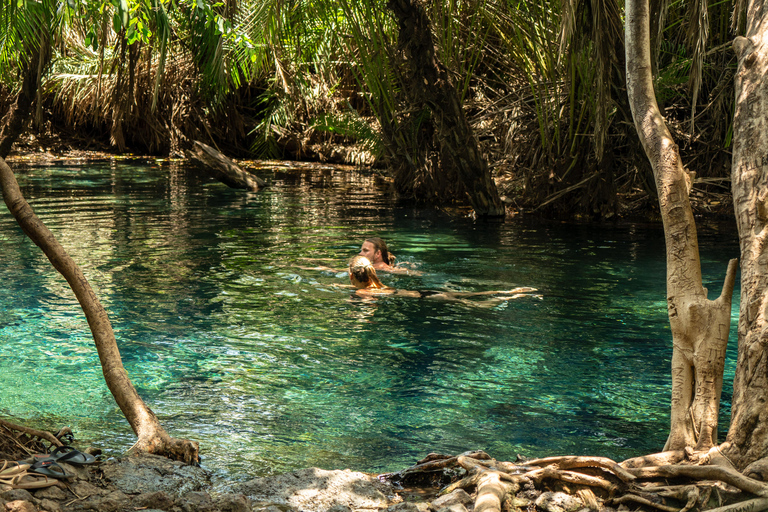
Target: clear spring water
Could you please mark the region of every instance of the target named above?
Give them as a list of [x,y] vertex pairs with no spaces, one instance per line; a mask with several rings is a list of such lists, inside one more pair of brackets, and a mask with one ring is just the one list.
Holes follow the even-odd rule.
[[[398,206],[373,177],[324,168],[274,166],[258,172],[273,185],[258,194],[232,190],[174,162],[55,164],[19,170],[17,177],[32,206],[80,265],[111,316],[126,367],[136,386],[172,436],[199,440],[204,467],[234,480],[313,466],[380,472],[402,470],[432,451],[450,454],[482,448],[498,459],[565,454],[604,455],[618,460],[662,449],[668,431],[670,338],[665,305],[663,232],[658,224],[583,225],[522,219],[487,224],[437,211]],[[2,207],[0,217],[0,415],[42,428],[73,427],[81,447],[92,443],[118,455],[136,440],[106,387],[85,319],[70,289]],[[399,259],[421,270],[422,276],[381,275],[385,283],[400,288],[481,291],[533,285],[542,298],[527,297],[489,308],[424,299],[386,298],[366,301],[351,297],[345,274],[301,268],[319,264],[341,269],[369,236],[383,236]],[[728,259],[739,255],[732,225],[698,227],[704,274],[711,298],[719,292]],[[733,376],[738,290],[736,291],[720,431],[725,431]]]

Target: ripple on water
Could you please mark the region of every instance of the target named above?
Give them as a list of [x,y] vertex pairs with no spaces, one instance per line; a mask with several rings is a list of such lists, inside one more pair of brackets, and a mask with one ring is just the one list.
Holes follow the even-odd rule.
[[[660,226],[627,225],[587,226],[519,220],[489,225],[397,204],[373,176],[326,169],[292,171],[282,167],[260,171],[273,185],[257,194],[231,190],[181,165],[150,162],[33,168],[18,177],[32,205],[78,262],[110,314],[126,368],[140,393],[174,436],[199,440],[206,467],[233,478],[274,473],[312,466],[379,471],[401,470],[431,451],[450,453],[483,448],[499,459],[556,454],[596,454],[619,459],[662,448],[668,423],[670,337],[666,317],[663,241]],[[67,285],[7,215],[0,217],[0,242],[4,257],[0,295],[0,414],[52,428],[70,424],[84,444],[93,441],[114,452],[128,448],[135,440],[106,388],[88,327]],[[345,263],[367,236],[384,236],[399,259],[422,272],[419,276],[381,275],[386,284],[402,288],[476,291],[534,286],[540,294],[484,309],[467,304],[390,297],[363,301],[346,288]],[[728,230],[704,230],[699,238],[706,278],[717,284],[728,259],[737,253],[737,242]],[[729,398],[734,355],[730,348],[724,397]],[[319,264],[336,270],[308,270]]]

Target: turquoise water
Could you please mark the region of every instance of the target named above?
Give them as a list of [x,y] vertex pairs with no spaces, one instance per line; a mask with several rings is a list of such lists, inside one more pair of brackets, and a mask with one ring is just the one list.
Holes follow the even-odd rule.
[[[136,387],[172,436],[199,440],[204,466],[229,479],[271,474],[312,466],[380,472],[402,470],[430,452],[455,453],[482,448],[498,459],[513,460],[516,455],[591,454],[621,459],[662,449],[668,430],[671,344],[665,305],[663,232],[656,224],[585,225],[517,219],[502,223],[481,223],[453,214],[398,205],[387,192],[387,185],[366,174],[347,175],[339,170],[276,166],[258,172],[273,185],[259,194],[232,190],[174,162],[137,163],[108,162],[19,169],[17,177],[31,205],[78,262],[110,314],[125,365]],[[40,427],[72,426],[80,445],[97,444],[108,454],[122,454],[136,439],[107,390],[85,319],[70,289],[3,207],[0,213],[0,415]],[[420,276],[381,275],[386,284],[402,288],[477,291],[533,286],[540,293],[484,309],[468,304],[390,297],[367,301],[352,297],[344,273],[304,269],[318,264],[340,269],[369,236],[383,236],[399,259],[422,272]],[[712,297],[719,292],[728,259],[738,255],[735,231],[729,224],[699,227],[704,274]],[[721,428],[725,432],[732,384],[738,304],[734,305]]]

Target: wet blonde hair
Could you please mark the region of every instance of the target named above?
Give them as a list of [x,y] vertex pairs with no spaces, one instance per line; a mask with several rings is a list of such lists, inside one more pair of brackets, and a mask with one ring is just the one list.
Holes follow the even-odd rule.
[[375,269],[369,259],[360,255],[352,257],[349,263],[349,274],[356,280],[367,287],[382,288],[385,287],[378,278]]

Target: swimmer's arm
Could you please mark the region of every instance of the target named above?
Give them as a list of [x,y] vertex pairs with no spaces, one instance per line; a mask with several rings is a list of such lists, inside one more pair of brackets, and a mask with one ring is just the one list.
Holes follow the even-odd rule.
[[376,272],[386,272],[394,274],[398,274],[416,276],[422,276],[423,274],[422,272],[402,267],[391,267],[388,269],[380,269]]
[[451,294],[457,297],[484,296],[482,295],[498,295],[519,294],[533,292],[537,289],[530,287],[520,287],[510,290],[498,290],[494,291],[474,292],[451,292]]
[[330,267],[322,266],[304,267],[306,266],[297,266],[297,268],[304,270],[330,271],[331,272],[337,273],[342,272],[346,272],[346,269],[335,269]]

